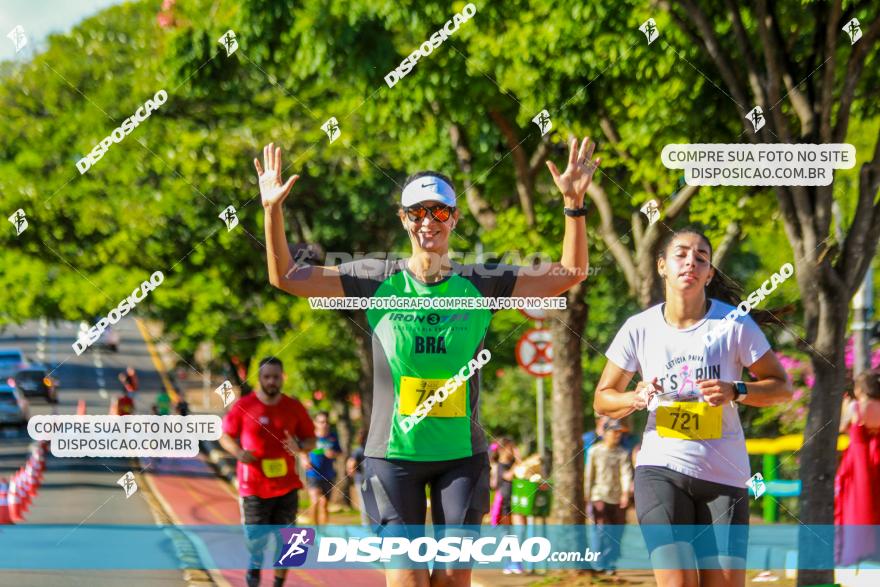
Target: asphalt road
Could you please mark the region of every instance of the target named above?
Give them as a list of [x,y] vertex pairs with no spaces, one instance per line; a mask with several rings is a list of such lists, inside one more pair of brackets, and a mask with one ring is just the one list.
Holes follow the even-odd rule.
[[[119,353],[93,347],[77,357],[71,346],[78,333],[78,324],[70,322],[53,324],[43,320],[29,322],[20,327],[7,327],[0,335],[0,347],[20,348],[30,360],[47,364],[59,382],[59,404],[51,405],[37,399],[30,400],[31,414],[76,414],[79,400],[85,400],[88,414],[108,414],[112,400],[122,389],[116,375],[130,365],[138,371],[140,391],[135,394],[136,413],[148,414],[162,383],[134,320],[129,318],[121,321],[115,328],[120,336]],[[140,482],[138,492],[126,499],[123,489],[115,482],[128,471],[140,473],[137,460],[120,458],[54,458],[49,454],[43,483],[22,524],[68,524],[73,526],[65,536],[46,533],[47,554],[67,541],[74,542],[78,525],[108,524],[115,525],[131,524],[156,525],[148,487]],[[0,570],[0,584],[34,587],[66,585],[143,587],[155,585],[185,585],[181,571],[112,571],[75,570],[55,571],[34,569],[12,571]],[[0,433],[0,477],[8,478],[26,461],[30,440],[25,433],[3,429]],[[7,569],[14,561],[10,558],[0,566]],[[174,550],[169,540],[166,548]]]

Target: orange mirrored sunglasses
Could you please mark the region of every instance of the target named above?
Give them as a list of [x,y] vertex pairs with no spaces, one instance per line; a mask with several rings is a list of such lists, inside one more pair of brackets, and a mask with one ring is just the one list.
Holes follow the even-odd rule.
[[409,219],[413,222],[421,221],[430,212],[432,218],[440,222],[446,222],[452,215],[456,208],[445,205],[437,205],[432,207],[414,206],[406,208],[405,212]]

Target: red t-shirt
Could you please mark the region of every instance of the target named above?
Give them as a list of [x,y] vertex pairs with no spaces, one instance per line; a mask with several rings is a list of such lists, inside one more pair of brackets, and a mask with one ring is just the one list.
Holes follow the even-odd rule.
[[240,496],[277,497],[304,486],[296,473],[296,459],[287,452],[282,444],[285,438],[285,431],[291,436],[302,441],[315,436],[313,421],[300,401],[283,395],[276,405],[267,405],[260,401],[255,392],[236,400],[224,418],[224,432],[239,441],[242,448],[253,453],[258,461],[248,464],[237,462],[237,473]]

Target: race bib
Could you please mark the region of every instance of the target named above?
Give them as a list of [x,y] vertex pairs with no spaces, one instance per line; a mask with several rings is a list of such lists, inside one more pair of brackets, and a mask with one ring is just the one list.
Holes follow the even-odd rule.
[[[413,414],[419,406],[445,384],[448,379],[423,379],[414,377],[402,376],[400,380],[399,414],[405,416]],[[467,395],[466,390],[467,382],[464,382],[448,395],[443,402],[436,402],[427,415],[431,417],[463,417],[467,415],[466,406]]]
[[287,462],[285,458],[277,458],[275,459],[262,459],[261,463],[262,465],[262,471],[267,478],[273,478],[282,477],[287,474]]
[[675,402],[668,405],[658,406],[656,414],[656,430],[661,437],[694,440],[705,440],[718,439],[722,437],[722,428],[723,406],[714,407],[704,402]]

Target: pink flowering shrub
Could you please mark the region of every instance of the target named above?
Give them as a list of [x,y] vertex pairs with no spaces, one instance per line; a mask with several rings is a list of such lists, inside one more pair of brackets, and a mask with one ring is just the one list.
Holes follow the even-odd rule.
[[174,27],[175,21],[173,11],[175,4],[175,0],[164,0],[162,4],[162,9],[157,15],[157,23],[161,28],[166,29]]
[[[762,413],[753,420],[752,424],[759,430],[773,421],[778,421],[780,434],[791,434],[803,432],[809,407],[810,396],[815,383],[815,376],[808,358],[804,355],[794,352],[788,354],[776,351],[776,354],[781,364],[792,381],[794,391],[791,401],[780,405],[762,409]],[[854,363],[854,342],[851,336],[847,341],[845,351],[845,365],[850,374]],[[872,368],[880,367],[880,347],[872,351],[870,362]]]

